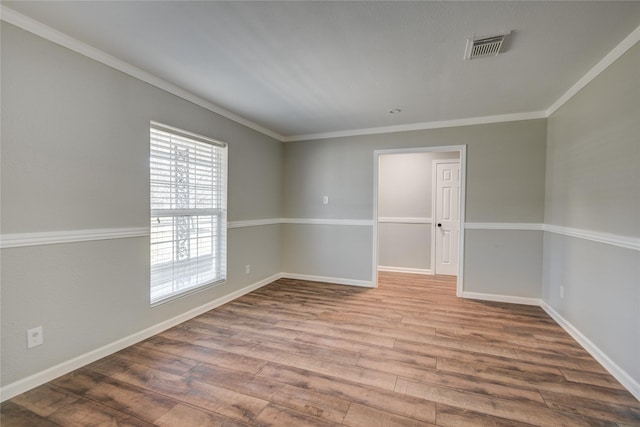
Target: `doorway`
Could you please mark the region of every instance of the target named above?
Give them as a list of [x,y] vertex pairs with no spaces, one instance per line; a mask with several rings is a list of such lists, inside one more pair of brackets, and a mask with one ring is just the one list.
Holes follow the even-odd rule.
[[464,230],[461,225],[464,218],[464,207],[466,146],[444,146],[402,149],[378,150],[374,152],[374,219],[373,242],[373,281],[377,284],[378,270],[425,274],[444,274],[457,276],[456,294],[460,297],[463,287],[463,252]]

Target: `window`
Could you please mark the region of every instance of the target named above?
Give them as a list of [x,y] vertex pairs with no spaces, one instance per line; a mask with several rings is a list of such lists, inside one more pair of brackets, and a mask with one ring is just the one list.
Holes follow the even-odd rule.
[[150,130],[150,154],[151,262],[150,299],[152,304],[210,285],[226,280],[226,205],[227,149],[226,144],[152,122]]

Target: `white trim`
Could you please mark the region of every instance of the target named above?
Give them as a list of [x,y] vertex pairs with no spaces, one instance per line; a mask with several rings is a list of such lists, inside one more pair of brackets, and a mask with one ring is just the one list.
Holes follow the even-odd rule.
[[[4,249],[22,247],[104,240],[140,237],[147,237],[150,233],[148,227],[130,227],[126,228],[93,229],[24,233],[6,234],[0,235],[0,248]],[[623,236],[607,233],[546,224],[532,223],[464,223],[463,229],[486,230],[544,231],[611,245],[633,250],[640,250],[640,238]],[[373,220],[342,219],[271,218],[253,220],[232,221],[227,224],[229,229],[259,226],[283,224],[325,225],[342,226],[374,226]],[[405,223],[426,224],[434,222],[432,218],[411,218],[379,217],[377,223]]]
[[413,224],[429,224],[433,223],[433,219],[424,217],[378,217],[378,223],[392,223]]
[[573,228],[547,224],[544,224],[543,229],[544,231],[567,236],[579,238],[596,242],[603,243],[628,249],[640,251],[640,238],[624,236],[609,233],[594,231]]
[[282,274],[276,274],[267,278],[209,302],[172,318],[86,353],[47,369],[7,385],[0,389],[0,401],[4,401],[77,369],[141,341],[217,307],[281,278]]
[[[466,216],[466,181],[467,145],[461,147],[459,160],[460,162],[460,175],[459,202],[459,221],[460,225],[459,230],[459,245],[458,266],[458,270],[456,290],[456,296],[461,297],[464,290],[463,286],[464,280],[464,253],[465,231],[464,223]],[[435,266],[435,258],[434,260],[434,268]]]
[[544,301],[541,301],[540,307],[569,334],[597,361],[632,394],[636,399],[640,400],[640,384],[635,380],[623,369],[608,357],[604,351],[603,351],[584,335],[573,325]]
[[504,295],[495,294],[491,294],[472,292],[468,292],[466,291],[462,293],[462,297],[468,299],[487,301],[508,303],[517,304],[536,306],[541,306],[542,300],[538,298],[524,297]]
[[93,229],[43,232],[4,234],[0,236],[0,249],[12,248],[78,242],[138,237],[146,237],[150,235],[150,231],[148,227],[134,227],[128,228]]
[[68,35],[20,13],[4,5],[0,5],[0,19],[11,24],[101,63],[179,97],[256,131],[280,141],[285,140],[283,136],[204,99],[176,85],[154,75],[133,65]]
[[488,230],[506,230],[529,231],[543,231],[543,224],[535,223],[469,223],[467,222],[463,224],[465,229]]
[[376,268],[380,271],[388,272],[407,273],[425,275],[434,275],[433,270],[431,269],[408,268],[404,267],[382,266],[379,266]]
[[281,218],[280,221],[284,224],[294,224],[317,225],[328,225],[351,226],[372,226],[374,221],[372,220],[346,219],[323,219],[301,218]]
[[[150,233],[149,227],[131,227],[127,228],[118,228],[75,230],[40,232],[7,234],[0,235],[0,249],[34,246],[92,241],[138,237],[148,237]],[[374,221],[368,220],[344,219],[314,219],[292,218],[268,218],[263,219],[227,222],[230,229],[268,225],[287,224],[327,225],[350,226],[372,226]]]
[[624,54],[628,50],[640,41],[640,25],[635,30],[630,33],[626,38],[613,49],[592,68],[566,92],[545,111],[546,117],[550,117],[555,112],[566,103],[581,90]]
[[385,134],[399,132],[422,130],[456,127],[484,124],[497,123],[548,118],[545,111],[537,111],[533,112],[515,113],[509,114],[447,120],[417,123],[350,130],[286,136],[283,140],[285,142],[335,138],[366,135]]
[[[437,167],[436,160],[432,160],[431,189],[431,211],[432,217],[434,221],[437,216],[436,210],[437,208],[436,204],[437,188],[436,184],[437,178]],[[430,245],[430,265],[433,272],[435,275],[436,267],[436,231],[433,227],[430,231],[431,238],[429,243]],[[459,218],[459,223],[462,224],[462,218]]]
[[270,218],[266,219],[249,220],[239,221],[232,221],[227,224],[229,229],[249,227],[269,225],[276,225],[282,223],[282,220],[279,218]]
[[291,273],[281,273],[280,276],[282,278],[298,280],[302,280],[328,283],[361,287],[372,288],[377,287],[370,281],[344,278],[324,276],[319,276],[303,274]]
[[373,214],[374,222],[372,230],[372,243],[371,247],[372,265],[372,271],[371,275],[374,286],[378,287],[378,271],[379,259],[378,252],[379,240],[378,236],[379,222],[378,209],[379,175],[380,153],[374,150],[373,155]]

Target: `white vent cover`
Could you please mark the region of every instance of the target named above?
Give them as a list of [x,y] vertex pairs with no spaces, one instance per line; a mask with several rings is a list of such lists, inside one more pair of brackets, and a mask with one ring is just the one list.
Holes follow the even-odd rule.
[[504,34],[491,36],[477,37],[468,39],[464,58],[466,60],[490,56],[495,56],[503,52],[508,38],[511,32]]

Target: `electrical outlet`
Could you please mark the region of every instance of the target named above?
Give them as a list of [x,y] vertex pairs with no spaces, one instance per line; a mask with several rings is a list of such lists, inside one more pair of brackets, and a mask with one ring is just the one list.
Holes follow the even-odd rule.
[[245,274],[250,274],[251,272],[251,267],[248,263],[246,266],[245,264]]
[[42,325],[34,328],[27,330],[27,342],[28,348],[32,348],[43,344],[43,330]]
[[559,289],[560,298],[563,299],[564,299],[564,286],[560,286]]

